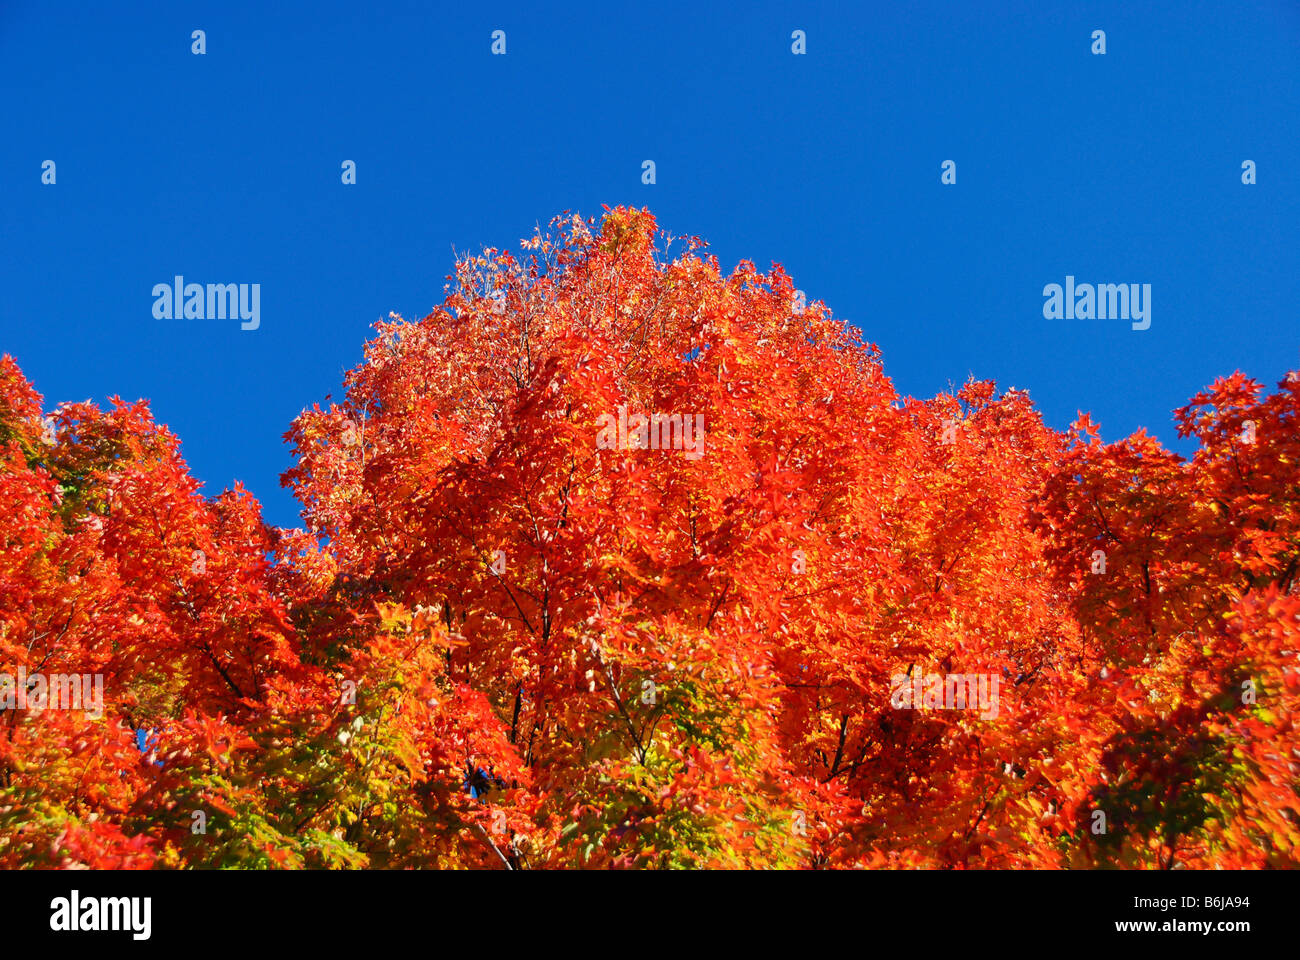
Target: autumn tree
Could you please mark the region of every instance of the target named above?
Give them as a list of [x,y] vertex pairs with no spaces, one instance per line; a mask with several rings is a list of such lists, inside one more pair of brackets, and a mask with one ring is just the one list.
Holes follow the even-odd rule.
[[[104,713],[9,708],[0,719],[0,863],[7,866],[830,867],[1292,866],[1296,864],[1297,504],[1297,377],[1270,394],[1238,373],[1193,398],[1177,422],[1200,446],[1184,460],[1144,433],[1107,445],[1085,415],[1065,434],[1045,427],[1027,392],[972,379],[928,400],[898,395],[876,348],[819,302],[809,302],[780,267],[722,269],[700,241],[664,235],[649,212],[617,208],[597,222],[564,215],[510,252],[493,249],[458,260],[442,303],[424,319],[382,321],[339,400],[305,410],[287,432],[295,463],[282,479],[302,502],[303,530],[269,529],[242,488],[207,497],[144,404],[68,404],[48,412],[8,357],[0,368],[0,669],[102,674]],[[975,704],[945,700],[951,678],[978,677],[993,697]]]

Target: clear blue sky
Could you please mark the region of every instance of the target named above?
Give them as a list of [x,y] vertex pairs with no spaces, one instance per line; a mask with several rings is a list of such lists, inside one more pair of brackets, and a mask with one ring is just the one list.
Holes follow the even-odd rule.
[[[501,4],[233,2],[100,4],[0,0],[0,352],[11,352],[49,402],[143,396],[182,439],[186,458],[212,494],[240,479],[263,501],[270,522],[297,525],[297,506],[277,480],[290,461],[281,437],[296,412],[338,389],[376,321],[391,310],[416,319],[439,301],[455,249],[511,245],[564,209],[597,215],[602,204],[649,205],[666,229],[705,238],[727,268],[742,258],[783,264],[810,298],[823,300],[880,346],[899,392],[927,397],[972,374],[1030,390],[1050,425],[1063,429],[1082,408],[1115,440],[1143,425],[1179,450],[1169,413],[1198,388],[1238,367],[1271,386],[1300,360],[1300,3],[791,3]],[[245,333],[234,320],[154,320],[151,288],[179,273],[191,281],[261,283],[261,329]],[[1043,320],[1043,287],[1070,274],[1082,282],[1151,283],[1152,326],[1138,333],[1122,320]],[[492,30],[506,30],[507,55],[490,54]],[[790,53],[792,30],[807,31],[807,55]],[[207,54],[191,54],[191,30],[206,30]],[[940,184],[942,161],[957,162],[957,185]],[[1258,184],[1241,184],[1241,161],[1256,161]],[[340,163],[357,162],[358,184],[341,184]],[[1092,30],[1106,30],[1106,55],[1090,53]],[[657,162],[657,184],[641,184],[642,160]],[[41,185],[41,163],[57,162],[57,184]]]

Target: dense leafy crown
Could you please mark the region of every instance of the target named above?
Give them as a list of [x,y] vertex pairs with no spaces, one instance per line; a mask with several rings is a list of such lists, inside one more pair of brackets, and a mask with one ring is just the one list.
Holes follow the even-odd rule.
[[[103,713],[10,704],[0,715],[0,866],[630,866],[1296,866],[1300,836],[1295,718],[1300,640],[1300,377],[1269,393],[1239,373],[1216,383],[1176,415],[1200,448],[1186,461],[1144,434],[1104,445],[1086,415],[1065,435],[1046,428],[1025,393],[978,381],[925,402],[896,395],[874,348],[817,302],[805,307],[785,273],[743,263],[727,277],[694,239],[675,247],[647,211],[616,209],[597,223],[563,217],[520,249],[462,259],[443,304],[420,322],[381,322],[340,402],[303,412],[288,432],[296,463],[283,479],[301,499],[306,530],[269,529],[245,490],[204,498],[170,435],[141,404],[66,404],[49,412],[9,357],[0,366],[0,671],[103,676]],[[948,709],[930,680],[961,675],[992,685],[993,709]]]

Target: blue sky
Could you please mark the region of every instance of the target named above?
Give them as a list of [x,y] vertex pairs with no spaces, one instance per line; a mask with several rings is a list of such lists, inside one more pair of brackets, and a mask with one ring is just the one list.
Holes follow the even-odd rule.
[[[0,290],[0,352],[11,352],[51,405],[65,400],[143,397],[182,440],[185,455],[210,494],[242,479],[275,524],[297,525],[297,505],[277,480],[290,461],[282,435],[297,412],[338,389],[376,321],[391,310],[416,319],[439,301],[455,250],[511,245],[564,209],[596,215],[604,204],[648,205],[672,233],[701,235],[728,269],[740,259],[783,264],[810,299],[822,299],[879,346],[899,392],[927,397],[973,375],[1028,389],[1050,425],[1064,429],[1079,409],[1091,411],[1110,440],[1144,426],[1179,451],[1169,413],[1215,377],[1240,369],[1272,386],[1300,360],[1300,3],[698,4],[167,3],[61,4],[0,0]],[[179,274],[196,283],[261,283],[261,328],[246,332],[233,320],[155,320],[151,287]],[[1081,282],[1152,284],[1152,327],[1136,332],[1123,320],[1044,320],[1042,288],[1069,275]],[[340,183],[340,163],[357,162],[357,185]],[[490,54],[494,29],[506,30],[507,55]],[[792,30],[806,31],[807,55],[791,54]],[[941,185],[941,163],[957,162],[957,184]],[[191,54],[192,30],[206,31],[207,53]],[[42,161],[56,161],[57,184],[41,184]],[[1242,161],[1256,162],[1258,183],[1241,184]],[[1094,29],[1106,31],[1106,55],[1090,53]],[[656,161],[657,183],[641,184],[644,159]]]

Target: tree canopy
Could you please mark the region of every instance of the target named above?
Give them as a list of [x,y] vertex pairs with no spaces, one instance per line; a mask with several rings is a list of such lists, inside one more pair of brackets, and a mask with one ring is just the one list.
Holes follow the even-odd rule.
[[[144,403],[65,404],[49,411],[10,357],[0,363],[0,671],[103,676],[103,712],[11,706],[0,713],[0,867],[1285,867],[1300,860],[1295,713],[1300,685],[1300,374],[1270,392],[1238,371],[1191,398],[1175,422],[1199,447],[1185,460],[1144,433],[1106,444],[1086,414],[1064,433],[1046,427],[1027,393],[976,380],[925,401],[897,395],[877,349],[818,302],[807,302],[779,266],[764,273],[746,261],[726,275],[698,240],[667,237],[648,211],[617,208],[597,222],[564,216],[511,252],[492,249],[457,261],[442,304],[419,322],[383,321],[338,401],[305,409],[286,433],[294,463],[283,479],[302,503],[303,530],[271,528],[242,487],[208,498]],[[994,702],[964,709],[931,697],[930,678],[977,677]]]

